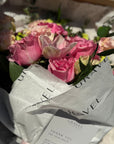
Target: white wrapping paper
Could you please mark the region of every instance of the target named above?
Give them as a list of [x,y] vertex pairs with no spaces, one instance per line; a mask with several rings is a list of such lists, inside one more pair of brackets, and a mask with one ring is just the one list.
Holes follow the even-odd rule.
[[[95,125],[99,126],[99,132],[95,136],[90,142],[91,144],[95,144],[99,142],[104,135],[114,126],[114,79],[111,68],[109,62],[106,60],[96,67],[94,71],[90,73],[88,77],[87,77],[75,86],[68,85],[53,75],[48,71],[40,66],[36,65],[36,64],[31,66],[23,71],[19,78],[15,81],[11,92],[9,96],[9,99],[12,110],[12,113],[9,111],[11,119],[14,124],[12,131],[19,137],[27,141],[31,144],[37,144],[38,141],[44,130],[58,110],[62,110],[76,118],[75,120],[80,123],[84,124],[88,124]],[[104,128],[100,127],[104,126]],[[7,125],[8,128],[8,124]]]

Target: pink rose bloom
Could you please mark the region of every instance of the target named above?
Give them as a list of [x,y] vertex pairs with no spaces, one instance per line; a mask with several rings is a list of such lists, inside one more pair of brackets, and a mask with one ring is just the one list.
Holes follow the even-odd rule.
[[32,28],[36,26],[40,23],[45,23],[47,21],[45,20],[36,20],[32,22],[28,24],[29,25],[27,26]]
[[42,53],[44,57],[50,59],[50,58],[53,59],[57,58],[61,58],[68,54],[71,49],[73,48],[76,43],[70,43],[64,39],[65,38],[60,35],[58,35],[58,37],[57,35],[53,41],[51,41],[48,37],[44,36],[40,36],[41,43],[42,49]]
[[64,35],[68,35],[68,32],[64,30],[62,26],[60,25],[55,24],[57,23],[42,23],[42,22],[37,25],[42,26],[48,26],[48,28],[50,28],[52,33],[56,34],[60,35],[58,34]]
[[49,29],[48,26],[44,25],[45,26],[35,25],[32,27],[33,26],[29,27],[28,32],[29,33],[35,34],[36,35],[37,33],[38,36],[41,35],[51,36],[52,35],[50,27]]
[[72,43],[73,42],[85,42],[87,40],[78,36],[72,37],[67,36],[66,39],[68,41]]
[[98,53],[111,49],[114,49],[114,39],[113,39],[109,37],[103,37],[105,38],[101,38],[99,42],[99,46]]
[[91,56],[96,49],[97,48],[97,44],[96,44],[91,40],[85,40],[84,38],[84,40],[77,42],[77,43],[73,48],[72,50],[71,48],[70,54],[76,58],[77,59],[79,59],[81,55],[82,56]]
[[39,59],[41,55],[42,54],[41,49],[39,45],[38,38],[32,35],[30,35],[24,38],[19,41],[15,41],[15,43],[9,47],[10,53],[11,53],[9,57],[10,62],[11,61],[14,61],[20,65],[24,66],[25,65],[29,65],[33,63]]
[[50,59],[49,61],[48,70],[57,77],[66,82],[69,82],[73,80],[74,78],[74,62],[75,62],[73,58],[71,58],[73,57],[69,58],[65,57],[67,58],[55,59]]

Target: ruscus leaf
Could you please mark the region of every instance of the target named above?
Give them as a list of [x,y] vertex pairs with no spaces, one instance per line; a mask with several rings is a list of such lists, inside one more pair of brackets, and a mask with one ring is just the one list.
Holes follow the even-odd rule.
[[21,66],[20,66],[13,62],[10,62],[9,65],[9,69],[10,77],[13,82],[17,79],[23,70],[24,68]]

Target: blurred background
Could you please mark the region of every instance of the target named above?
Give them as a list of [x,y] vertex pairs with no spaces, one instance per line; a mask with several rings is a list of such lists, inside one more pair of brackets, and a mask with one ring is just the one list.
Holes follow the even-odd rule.
[[[77,27],[80,27],[86,23],[84,22],[88,23],[87,27],[92,28],[93,28],[96,26],[96,22],[99,22],[105,15],[114,10],[114,1],[110,0],[100,0],[100,2],[97,0],[96,1],[92,0],[7,0],[6,3],[5,0],[1,0],[2,2],[5,2],[4,5],[2,5],[2,10],[7,14],[13,16],[16,21],[16,26],[18,27],[24,25],[27,20],[27,16],[26,18],[22,15],[19,14],[25,14],[24,8],[32,8],[32,13],[34,9],[34,12],[38,13],[39,17],[37,18],[44,18],[49,17],[47,18],[53,17],[54,13],[58,11],[58,8],[61,8],[61,16],[72,21],[70,24]],[[90,2],[92,3],[88,3],[88,1]],[[15,13],[17,14],[19,15],[15,15]],[[48,14],[47,12],[48,10]],[[95,4],[92,4],[93,3]]]

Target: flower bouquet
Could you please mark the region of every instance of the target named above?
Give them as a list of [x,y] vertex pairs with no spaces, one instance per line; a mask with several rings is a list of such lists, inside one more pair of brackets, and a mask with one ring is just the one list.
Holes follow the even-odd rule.
[[[9,55],[8,58],[11,63],[9,64],[13,66],[14,62],[19,65],[22,66],[21,69],[25,68],[31,65],[32,64],[36,63],[42,66],[47,69],[53,74],[65,82],[72,84],[76,84],[77,83],[91,72],[103,59],[104,58],[100,56],[105,56],[114,52],[113,51],[114,46],[113,41],[111,38],[101,38],[99,44],[91,40],[88,40],[72,34],[72,33],[68,34],[68,32],[59,24],[46,22],[45,20],[41,21],[36,21],[28,25],[28,29],[26,29],[22,31],[17,33],[13,36],[14,38],[11,45],[8,47],[9,51]],[[13,78],[11,77],[14,81],[17,77]],[[13,75],[15,74],[11,74],[12,72],[9,74]]]
[[[99,37],[99,41],[94,41],[86,39],[75,34],[69,31],[69,29],[65,30],[61,25],[51,22],[51,23],[44,20],[40,21],[36,21],[28,25],[28,28],[20,32],[14,34],[13,37],[12,44],[8,48],[9,51],[7,57],[9,61],[9,67],[10,77],[14,83],[11,91],[9,95],[9,99],[13,113],[13,117],[11,110],[9,113],[14,125],[12,129],[6,124],[9,129],[19,137],[32,144],[36,144],[41,134],[56,112],[60,109],[79,119],[79,122],[83,122],[83,120],[87,120],[90,123],[94,124],[107,126],[113,126],[114,122],[113,118],[114,114],[112,111],[114,107],[112,103],[113,99],[114,87],[114,83],[113,79],[112,70],[108,60],[104,57],[114,52],[114,40],[106,36],[110,36],[110,27],[106,26],[100,27],[97,32]],[[105,132],[109,131],[109,127],[108,128]],[[111,105],[108,108],[107,105]],[[109,110],[106,112],[105,110]]]

